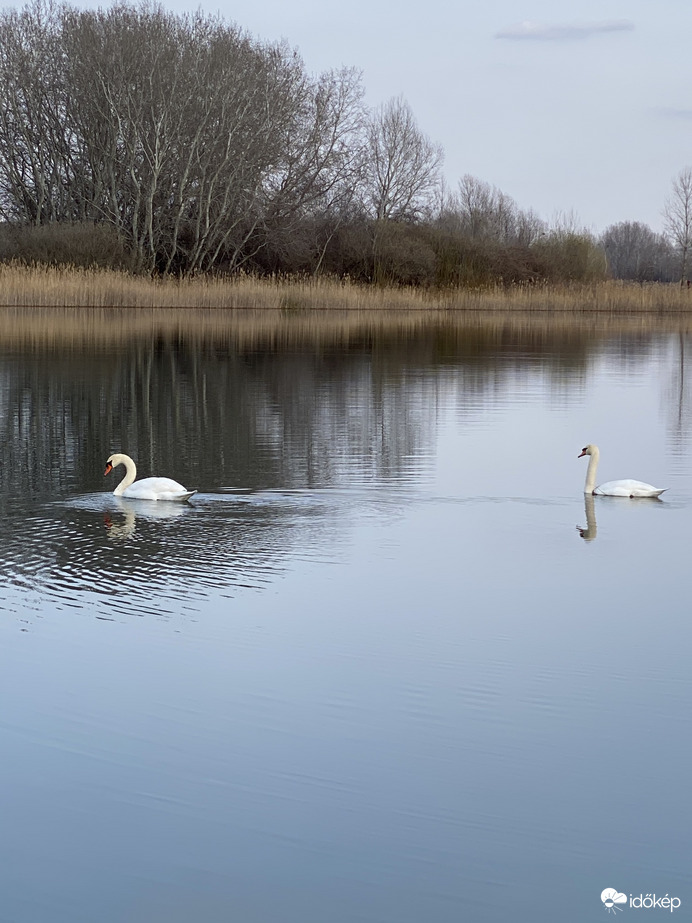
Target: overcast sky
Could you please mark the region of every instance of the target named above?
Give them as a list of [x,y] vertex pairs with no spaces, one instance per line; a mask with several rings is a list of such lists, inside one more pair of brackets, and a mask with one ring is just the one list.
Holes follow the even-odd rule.
[[[692,163],[692,0],[591,0],[569,5],[549,0],[397,0],[205,0],[200,5],[205,12],[218,13],[264,40],[284,39],[297,48],[310,71],[317,72],[346,65],[362,69],[367,103],[375,106],[401,93],[411,106],[422,130],[445,149],[445,177],[452,188],[466,172],[500,188],[525,209],[532,208],[549,221],[559,214],[574,213],[582,225],[597,233],[617,221],[636,220],[662,230],[661,210],[675,174]],[[178,12],[195,10],[198,3],[164,0],[163,6]],[[88,6],[111,5],[88,0]]]

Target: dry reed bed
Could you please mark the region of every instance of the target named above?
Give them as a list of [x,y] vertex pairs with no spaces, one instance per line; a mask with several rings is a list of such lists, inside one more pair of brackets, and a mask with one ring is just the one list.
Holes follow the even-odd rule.
[[692,291],[676,285],[623,283],[617,282],[565,286],[521,285],[479,290],[460,289],[439,291],[370,286],[339,280],[319,278],[303,280],[263,279],[244,277],[228,279],[204,277],[185,280],[141,278],[117,271],[9,264],[0,264],[0,305],[20,307],[63,307],[216,308],[295,311],[308,310],[370,310],[523,311],[559,313],[688,313],[692,305]]

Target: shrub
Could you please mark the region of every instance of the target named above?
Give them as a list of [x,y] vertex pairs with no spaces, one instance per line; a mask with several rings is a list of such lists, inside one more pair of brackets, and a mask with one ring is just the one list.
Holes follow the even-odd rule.
[[17,261],[28,264],[67,265],[86,268],[130,269],[130,258],[112,225],[85,223],[54,223],[38,226],[5,224],[0,230],[0,261]]

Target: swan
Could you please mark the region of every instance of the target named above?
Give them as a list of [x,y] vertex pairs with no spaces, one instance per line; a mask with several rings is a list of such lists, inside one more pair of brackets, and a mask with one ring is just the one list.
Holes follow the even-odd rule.
[[187,501],[196,491],[189,491],[181,484],[169,478],[163,477],[153,477],[145,478],[135,482],[136,474],[136,466],[132,458],[124,454],[117,453],[111,455],[107,460],[104,476],[108,475],[116,467],[121,464],[125,466],[126,474],[114,491],[114,495],[133,499],[152,500]]
[[578,457],[580,458],[586,455],[590,456],[584,489],[584,494],[590,494],[634,498],[651,498],[660,496],[667,488],[657,488],[649,484],[637,480],[627,479],[607,482],[597,487],[595,483],[600,452],[597,446],[590,444],[583,448]]

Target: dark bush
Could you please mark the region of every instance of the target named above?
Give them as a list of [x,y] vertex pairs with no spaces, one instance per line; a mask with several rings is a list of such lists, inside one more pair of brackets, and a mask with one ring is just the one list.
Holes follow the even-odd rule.
[[42,263],[52,265],[70,265],[86,268],[90,267],[124,269],[130,268],[129,256],[112,226],[103,224],[81,223],[53,223],[39,226],[5,224],[0,229],[0,260],[5,261],[13,260],[28,263]]

